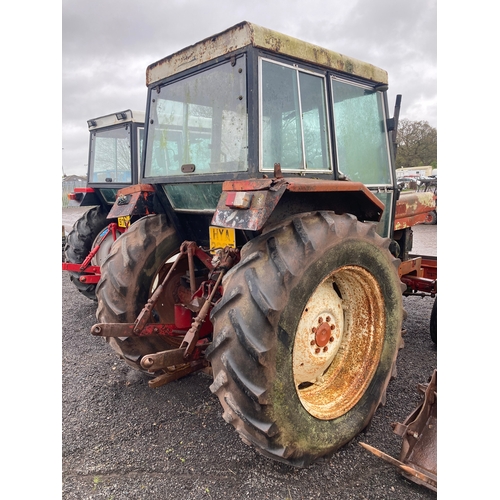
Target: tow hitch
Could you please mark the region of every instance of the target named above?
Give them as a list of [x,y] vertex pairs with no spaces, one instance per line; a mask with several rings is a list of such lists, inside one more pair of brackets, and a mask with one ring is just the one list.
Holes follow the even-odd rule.
[[[153,353],[143,356],[140,362],[142,368],[151,373],[163,372],[149,382],[149,387],[156,387],[177,379],[187,374],[208,366],[203,355],[210,342],[205,338],[199,338],[211,332],[211,324],[205,321],[216,300],[216,295],[222,295],[221,281],[225,273],[239,261],[239,249],[228,247],[217,250],[216,256],[212,258],[193,242],[186,242],[181,245],[179,254],[162,282],[155,290],[133,323],[102,323],[94,325],[91,329],[91,333],[96,336],[113,337],[155,336],[160,335],[181,338],[179,348]],[[188,258],[191,289],[190,304],[193,310],[198,311],[189,328],[184,329],[178,324],[166,324],[150,322],[154,309],[173,273],[181,259]],[[194,267],[193,258],[195,254],[209,270],[208,280],[203,282],[198,289],[194,288]],[[176,306],[176,314],[183,306]],[[180,312],[179,318],[183,317]]]
[[79,278],[79,282],[90,284],[97,284],[100,279],[100,266],[96,265],[91,265],[92,259],[96,256],[105,240],[111,235],[114,242],[119,234],[123,233],[125,229],[118,226],[118,223],[110,223],[98,236],[91,251],[82,263],[78,263],[62,262],[62,270],[87,274],[82,274]]

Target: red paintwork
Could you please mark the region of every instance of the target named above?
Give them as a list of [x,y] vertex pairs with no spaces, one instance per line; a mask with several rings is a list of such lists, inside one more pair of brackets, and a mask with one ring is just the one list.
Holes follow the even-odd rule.
[[359,182],[348,181],[322,180],[307,178],[283,178],[279,179],[260,179],[238,180],[225,181],[223,184],[223,191],[251,191],[271,189],[275,189],[284,184],[286,185],[286,189],[292,192],[363,192],[369,200],[377,206],[380,210],[384,210],[384,204],[363,184]]
[[396,231],[422,223],[426,220],[427,215],[430,211],[435,210],[435,200],[432,193],[428,192],[412,192],[408,193],[402,193],[397,201],[396,206],[394,228]]
[[427,278],[409,275],[405,275],[401,277],[401,281],[407,285],[410,290],[428,293],[432,295],[437,294],[437,280],[427,279]]
[[86,275],[80,276],[79,281],[86,284],[96,284],[99,282],[100,278],[100,274],[95,274],[97,275]]
[[80,263],[73,263],[63,262],[62,265],[62,270],[64,271],[81,272],[85,272],[91,274],[100,274],[100,267],[98,266],[89,266],[84,269],[82,269],[82,264]]
[[154,187],[150,184],[136,184],[138,185],[134,185],[123,188],[118,191],[117,196],[130,194],[139,192],[143,191],[144,192],[153,192],[155,191]]
[[401,262],[400,267],[400,278],[412,292],[421,292],[428,293],[433,296],[437,293],[437,258],[426,256],[411,256],[409,260]]

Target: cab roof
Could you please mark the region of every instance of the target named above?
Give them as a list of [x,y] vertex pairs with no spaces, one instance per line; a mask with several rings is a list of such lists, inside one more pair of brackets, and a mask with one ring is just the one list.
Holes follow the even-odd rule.
[[228,54],[243,47],[250,46],[272,52],[276,54],[281,54],[328,69],[339,71],[378,83],[383,84],[388,84],[388,76],[387,72],[370,64],[318,46],[245,21],[244,21],[226,30],[183,49],[148,66],[146,73],[146,82],[148,86],[166,78],[203,63]]
[[87,121],[88,125],[89,131],[123,123],[135,122],[137,123],[144,124],[145,118],[145,111],[133,111],[129,109],[127,110],[121,111],[113,113],[96,118],[91,119]]

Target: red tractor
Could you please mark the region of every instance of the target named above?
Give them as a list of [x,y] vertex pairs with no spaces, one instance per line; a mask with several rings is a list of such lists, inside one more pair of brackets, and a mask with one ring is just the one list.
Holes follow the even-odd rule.
[[219,397],[225,420],[235,427],[242,439],[266,456],[300,468],[331,454],[365,428],[384,399],[400,347],[403,315],[402,296],[406,289],[436,288],[436,280],[426,277],[421,257],[411,257],[413,224],[422,223],[434,204],[431,192],[399,197],[394,166],[395,141],[400,99],[393,117],[389,117],[387,98],[388,73],[372,65],[244,21],[235,26],[149,65],[146,75],[148,89],[143,161],[140,183],[120,191],[107,219],[134,216],[140,200],[149,199],[154,212],[135,221],[110,247],[99,269],[97,322],[91,334],[104,337],[125,363],[152,376],[149,386],[156,387],[202,369],[213,373],[211,391]]
[[69,206],[90,207],[75,224],[65,241],[64,252],[65,258],[61,268],[70,272],[70,278],[80,292],[90,299],[95,300],[95,288],[100,276],[100,265],[114,240],[128,227],[130,219],[116,219],[112,221],[107,219],[110,209],[116,201],[118,190],[138,183],[139,169],[144,128],[144,112],[123,111],[88,120],[88,127],[90,133],[87,186],[83,188],[75,188],[73,192],[68,194]]

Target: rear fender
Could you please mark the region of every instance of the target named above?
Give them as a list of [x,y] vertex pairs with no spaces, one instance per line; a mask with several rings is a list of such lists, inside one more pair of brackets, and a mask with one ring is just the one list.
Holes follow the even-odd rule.
[[295,213],[317,210],[332,210],[339,214],[348,213],[355,215],[358,219],[379,222],[385,205],[370,191],[361,182],[321,180],[306,178],[281,178],[279,179],[256,179],[241,181],[224,181],[222,193],[212,220],[212,226],[227,227],[244,230],[259,231],[267,224],[271,224]]
[[153,186],[149,184],[138,184],[118,190],[117,198],[108,215],[107,219],[115,219],[115,218],[138,215],[143,216],[155,213],[153,209],[154,197],[155,190]]

